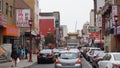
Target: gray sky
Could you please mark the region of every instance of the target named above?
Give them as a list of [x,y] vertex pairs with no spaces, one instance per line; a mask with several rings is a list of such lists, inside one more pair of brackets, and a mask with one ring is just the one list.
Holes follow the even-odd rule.
[[90,17],[89,19],[90,15],[90,11],[93,7],[93,0],[39,0],[39,7],[41,10],[41,12],[50,12],[59,11],[60,13],[60,21],[61,25],[67,25],[69,33],[70,32],[74,32],[75,30],[75,26],[77,21],[77,24],[76,29],[80,29],[80,31],[83,27],[83,24],[88,21],[89,21]]

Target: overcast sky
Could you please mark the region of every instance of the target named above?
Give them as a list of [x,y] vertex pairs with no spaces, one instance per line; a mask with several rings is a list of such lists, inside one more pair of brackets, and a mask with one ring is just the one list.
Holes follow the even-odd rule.
[[[90,19],[90,12],[92,8],[93,10],[93,0],[39,0],[39,7],[41,10],[41,12],[50,12],[59,11],[60,13],[60,24],[63,25],[67,25],[69,33],[70,32],[74,32],[75,30],[75,25],[77,30],[78,28],[80,31],[83,27],[83,24],[88,21],[89,23]],[[77,26],[76,25],[77,23]]]

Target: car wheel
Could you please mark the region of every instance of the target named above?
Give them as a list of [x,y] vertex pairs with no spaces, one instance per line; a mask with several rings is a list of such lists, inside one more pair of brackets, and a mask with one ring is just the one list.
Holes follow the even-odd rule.
[[37,64],[40,64],[39,60],[38,62],[37,60]]

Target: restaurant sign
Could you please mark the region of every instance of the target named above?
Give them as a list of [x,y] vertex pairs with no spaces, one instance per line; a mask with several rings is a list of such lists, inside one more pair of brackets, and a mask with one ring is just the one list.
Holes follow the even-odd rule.
[[30,9],[17,9],[16,12],[16,26],[21,27],[29,27],[30,14]]

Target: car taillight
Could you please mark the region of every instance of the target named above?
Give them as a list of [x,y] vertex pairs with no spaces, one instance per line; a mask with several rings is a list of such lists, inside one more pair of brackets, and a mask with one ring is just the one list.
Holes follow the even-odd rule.
[[120,64],[111,64],[114,66],[111,68],[120,68]]
[[81,64],[81,60],[79,60],[81,59],[77,60],[77,64]]
[[53,56],[52,52],[50,55],[49,53],[49,56]]
[[57,64],[59,64],[60,63],[58,59],[56,59],[55,62]]

